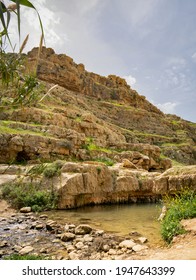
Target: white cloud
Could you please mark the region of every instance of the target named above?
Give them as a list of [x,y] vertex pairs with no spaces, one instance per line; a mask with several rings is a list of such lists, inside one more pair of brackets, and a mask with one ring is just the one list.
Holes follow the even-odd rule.
[[167,62],[168,65],[174,67],[175,69],[184,67],[185,65],[186,67],[187,62],[184,58],[180,57],[170,57]]
[[174,114],[175,112],[176,107],[180,104],[176,102],[167,102],[163,103],[162,104],[160,103],[155,105],[160,109],[160,110],[167,114]]
[[127,84],[130,84],[128,85],[133,86],[136,82],[136,78],[130,75],[126,76],[124,76],[122,77],[126,80]]
[[193,61],[196,62],[196,51],[192,56]]

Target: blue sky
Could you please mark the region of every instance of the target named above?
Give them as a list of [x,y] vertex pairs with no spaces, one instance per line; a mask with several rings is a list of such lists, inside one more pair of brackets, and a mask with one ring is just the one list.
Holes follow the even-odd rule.
[[[83,63],[87,70],[106,76],[110,74],[114,74],[126,78],[131,87],[165,112],[175,114],[187,120],[196,122],[196,0],[71,0],[30,0],[38,9],[42,18],[46,36],[46,45],[53,48],[58,53],[64,53],[72,57],[76,63]],[[22,13],[25,24],[22,28],[23,37],[30,32],[30,37],[26,51],[39,44],[40,32],[37,18],[33,12],[23,9]],[[16,28],[13,24],[12,29],[14,39]]]

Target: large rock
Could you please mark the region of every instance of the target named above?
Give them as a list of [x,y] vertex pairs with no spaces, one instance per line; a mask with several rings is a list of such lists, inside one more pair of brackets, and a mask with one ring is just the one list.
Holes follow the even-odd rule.
[[78,225],[75,229],[75,234],[83,235],[91,233],[92,229],[92,227],[90,225],[86,224],[80,224],[82,225]]

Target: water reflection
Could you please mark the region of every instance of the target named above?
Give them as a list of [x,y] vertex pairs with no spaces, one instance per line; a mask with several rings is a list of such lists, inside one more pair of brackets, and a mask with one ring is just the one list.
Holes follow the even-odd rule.
[[114,232],[121,235],[132,235],[129,233],[137,232],[144,236],[148,238],[151,243],[156,244],[161,242],[160,229],[160,224],[157,220],[160,214],[161,210],[161,204],[123,204],[121,205],[106,205],[90,206],[76,209],[72,210],[64,210],[54,211],[50,212],[50,218],[55,219],[62,223],[87,223],[91,225],[96,228],[103,229],[110,232]]

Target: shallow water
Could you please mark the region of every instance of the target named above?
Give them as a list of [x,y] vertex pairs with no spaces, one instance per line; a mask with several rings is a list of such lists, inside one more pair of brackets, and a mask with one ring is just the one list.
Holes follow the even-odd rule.
[[127,235],[133,232],[138,232],[143,236],[147,237],[150,243],[156,245],[162,243],[160,232],[160,224],[157,220],[161,212],[161,204],[123,204],[121,205],[108,205],[90,206],[76,209],[72,210],[64,210],[52,211],[48,213],[50,219],[54,219],[62,223],[72,223],[76,224],[83,223],[87,223],[95,228],[103,230],[121,235]]

